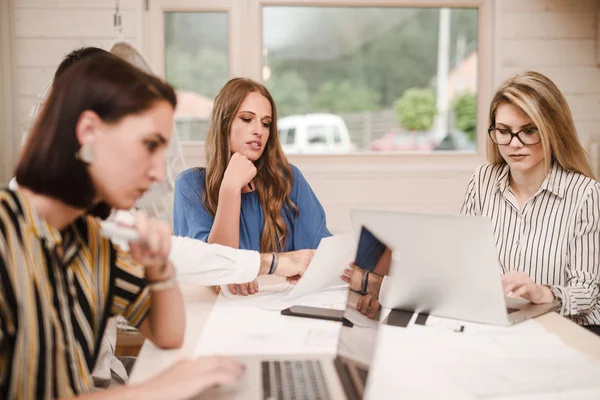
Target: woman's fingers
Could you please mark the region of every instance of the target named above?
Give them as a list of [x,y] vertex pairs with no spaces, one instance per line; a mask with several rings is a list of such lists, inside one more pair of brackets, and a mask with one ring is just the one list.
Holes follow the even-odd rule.
[[253,294],[258,293],[259,289],[257,280],[254,280],[248,284],[248,290],[250,294]]
[[229,284],[229,289],[232,294],[237,295],[238,293],[237,285],[235,284]]
[[375,318],[375,316],[381,307],[379,302],[377,300],[373,300],[372,302],[371,300],[369,315],[368,313],[368,318],[373,319]]

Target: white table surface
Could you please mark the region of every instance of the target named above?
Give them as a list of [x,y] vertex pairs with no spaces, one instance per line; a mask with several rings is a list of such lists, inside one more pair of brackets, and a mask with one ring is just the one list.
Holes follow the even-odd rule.
[[[136,384],[150,379],[169,367],[179,359],[193,357],[196,350],[203,327],[217,297],[212,288],[187,285],[182,285],[182,291],[185,299],[186,311],[186,327],[184,343],[180,349],[172,350],[161,350],[146,340],[140,352],[129,381],[130,384]],[[600,338],[565,318],[555,313],[549,313],[534,319],[549,331],[558,335],[565,344],[572,348],[577,349],[600,360]]]

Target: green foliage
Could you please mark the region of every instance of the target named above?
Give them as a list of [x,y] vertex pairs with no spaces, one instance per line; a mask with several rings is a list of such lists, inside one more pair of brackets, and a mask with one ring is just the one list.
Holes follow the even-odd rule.
[[[388,108],[410,87],[428,87],[437,72],[439,9],[433,8],[369,8],[358,11],[343,9],[336,9],[328,13],[320,9],[313,11],[316,16],[325,20],[330,30],[339,33],[340,52],[332,52],[329,57],[319,54],[302,53],[297,56],[289,49],[285,52],[269,52],[265,62],[271,68],[272,76],[279,76],[290,70],[296,71],[307,83],[309,94],[317,95],[319,91],[327,92],[334,82],[351,81],[356,87],[356,82],[361,82],[363,87],[377,95],[378,109]],[[455,61],[457,36],[462,35],[466,38],[467,44],[473,45],[472,50],[476,50],[477,30],[477,11],[472,9],[451,9],[450,59]],[[367,21],[385,24],[393,20],[397,23],[389,24],[387,30],[380,30],[364,25]],[[348,19],[359,18],[360,23],[355,24],[350,30],[348,26]],[[304,48],[311,48],[310,43],[300,42],[295,45]],[[319,100],[314,100],[311,105],[319,104]],[[354,37],[364,38],[359,41]]]
[[317,92],[313,97],[311,103],[311,107],[313,111],[336,113],[345,112],[356,112],[377,109],[380,96],[363,85],[359,84],[354,84],[348,80],[340,82],[332,81],[327,81],[320,86]]
[[277,109],[278,117],[283,117],[289,115],[306,113],[308,110],[309,100],[309,96],[307,84],[300,74],[293,70],[289,70],[280,75],[272,76],[265,84],[274,99]]
[[165,14],[165,74],[166,80],[179,90],[191,91],[211,99],[215,97],[218,92],[228,79],[227,15],[223,13],[191,13],[169,12]]
[[400,125],[409,130],[418,131],[423,131],[431,129],[434,123],[434,120],[437,113],[436,106],[436,98],[433,90],[424,88],[412,88],[406,90],[402,96],[394,104],[394,108],[397,114]]
[[172,84],[177,89],[195,92],[211,99],[215,97],[220,89],[228,80],[227,72],[228,68],[227,55],[220,51],[210,48],[205,48],[193,55],[187,52],[181,51],[174,47],[168,47],[167,52],[166,77],[168,82]]
[[[268,50],[263,63],[271,69],[271,78],[265,83],[274,97],[281,116],[317,111],[330,112],[357,112],[376,109],[388,109],[410,87],[429,87],[437,72],[439,8],[373,7],[301,7],[299,11],[294,11],[293,18],[312,17],[306,20],[306,29],[300,33],[277,23],[278,39],[275,44],[267,41],[263,44]],[[229,78],[228,57],[228,17],[226,13],[204,12],[200,13],[168,12],[165,16],[166,79],[178,89],[194,91],[207,97],[213,97]],[[451,12],[450,43],[451,68],[463,59],[457,54],[456,43],[458,35],[465,37],[469,52],[477,49],[477,10],[472,8],[453,8]],[[331,35],[316,37],[309,34],[316,25],[326,26]],[[263,27],[263,33],[268,31],[269,27]],[[324,46],[320,39],[328,41]]]
[[476,114],[477,110],[477,97],[475,93],[470,92],[466,92],[458,96],[454,99],[453,106],[453,110],[455,119],[454,126],[460,130],[465,132],[471,140],[475,141],[477,116]]

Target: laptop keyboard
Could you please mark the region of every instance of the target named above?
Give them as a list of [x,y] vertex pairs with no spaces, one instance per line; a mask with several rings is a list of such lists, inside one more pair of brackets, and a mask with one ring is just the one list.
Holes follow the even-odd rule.
[[296,361],[265,361],[261,362],[261,366],[263,393],[263,399],[290,400],[328,400],[330,399],[320,362],[316,360],[298,360]]

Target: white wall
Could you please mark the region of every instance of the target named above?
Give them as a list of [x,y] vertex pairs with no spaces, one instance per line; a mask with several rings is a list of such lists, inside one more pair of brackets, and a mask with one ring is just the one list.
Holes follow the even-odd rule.
[[[600,140],[600,45],[599,40],[600,0],[504,0],[499,2],[499,10],[496,20],[504,29],[497,29],[497,83],[520,71],[532,69],[547,75],[554,81],[565,95],[571,108],[580,137],[587,148],[593,151],[591,142]],[[597,169],[600,160],[595,159]]]
[[[57,66],[65,55],[77,47],[86,46],[106,47],[116,36],[113,23],[115,1],[107,0],[13,0],[13,24],[14,28],[13,49],[15,116],[18,128],[22,128],[27,120],[27,115],[38,94],[51,79]],[[136,0],[122,0],[120,6],[123,24],[123,34],[125,39],[134,41],[138,40],[139,12]]]
[[14,162],[13,159],[13,135],[8,133],[13,133],[13,110],[12,81],[11,46],[11,14],[8,2],[7,0],[0,0],[0,185],[5,185],[12,170]]
[[[39,93],[51,79],[57,66],[65,55],[76,48],[84,46],[107,47],[117,36],[113,23],[115,1],[107,0],[2,0],[4,8],[2,12],[8,14],[9,30],[2,35],[8,36],[9,46],[2,47],[3,52],[10,51],[6,58],[0,58],[0,71],[9,70],[12,77],[12,87],[2,84],[2,91],[9,92],[10,105],[6,101],[1,103],[3,111],[11,116],[12,127],[2,129],[3,140],[0,152],[4,160],[9,159],[13,165],[21,143],[21,135],[27,123],[27,116]],[[123,38],[137,44],[141,41],[142,2],[135,0],[120,0],[120,7],[123,24]],[[0,182],[5,182],[12,169],[12,164],[0,172]]]
[[[491,60],[485,85],[496,87],[507,77],[519,71],[532,68],[546,74],[555,81],[567,97],[583,142],[590,151],[594,149],[592,141],[600,141],[600,71],[598,64],[598,16],[600,0],[496,0],[493,4],[492,48],[481,49]],[[350,155],[326,157],[292,157],[291,161],[301,168],[325,207],[331,228],[335,233],[349,229],[348,211],[352,208],[389,208],[430,212],[456,212],[460,206],[465,187],[473,169],[484,158],[449,155],[437,155],[427,158],[411,155],[403,156],[375,156],[368,158]],[[15,137],[19,136],[35,97],[49,79],[61,58],[75,47],[86,45],[102,46],[115,37],[112,24],[114,1],[102,0],[12,0],[10,8],[12,27],[10,68],[14,77],[11,96],[14,105]],[[142,0],[121,0],[125,36],[134,41],[141,41]],[[189,164],[196,165],[203,163],[200,149],[192,147],[186,151]],[[10,109],[4,103],[3,110]]]

